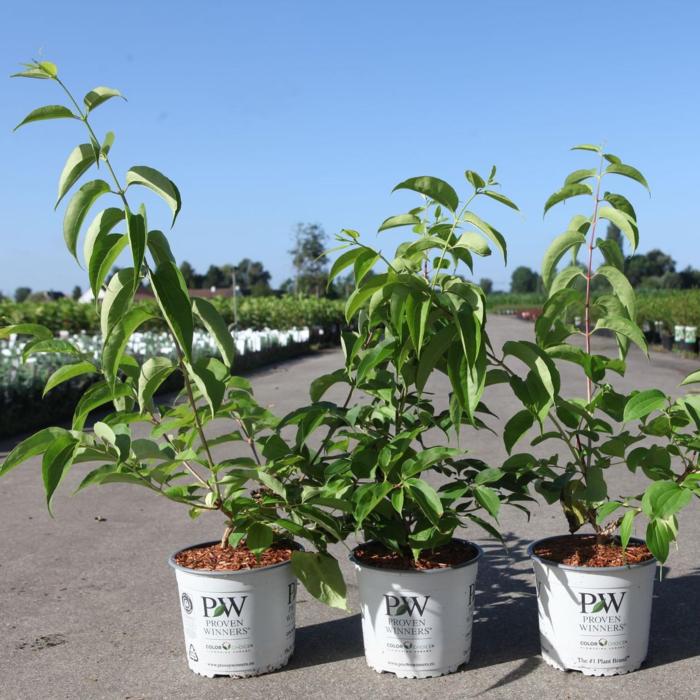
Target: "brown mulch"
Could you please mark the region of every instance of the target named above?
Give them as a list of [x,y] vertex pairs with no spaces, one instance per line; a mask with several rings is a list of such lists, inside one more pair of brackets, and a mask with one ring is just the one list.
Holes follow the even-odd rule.
[[650,560],[654,557],[645,544],[634,544],[630,543],[624,552],[620,544],[596,544],[595,536],[580,536],[572,535],[549,540],[536,548],[533,552],[543,559],[571,566],[588,567],[615,567],[635,564]]
[[219,544],[190,548],[177,553],[175,557],[175,562],[182,567],[198,570],[215,571],[235,571],[255,569],[289,561],[293,552],[300,548],[292,542],[281,542],[273,544],[261,554],[258,560],[244,543],[234,548],[230,546],[223,548]]
[[477,554],[477,549],[470,544],[454,540],[449,543],[431,550],[423,550],[418,560],[414,560],[410,555],[397,553],[387,549],[379,543],[368,543],[360,545],[354,549],[354,557],[359,563],[379,568],[398,570],[425,570],[449,568],[466,562],[474,558]]

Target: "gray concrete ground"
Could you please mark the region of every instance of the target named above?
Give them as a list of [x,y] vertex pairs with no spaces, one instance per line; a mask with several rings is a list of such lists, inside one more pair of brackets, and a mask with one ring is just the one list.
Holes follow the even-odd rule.
[[[535,505],[530,522],[516,510],[505,511],[501,520],[509,541],[508,552],[473,528],[464,535],[480,542],[487,552],[480,567],[472,660],[466,668],[450,676],[427,680],[402,680],[370,670],[364,662],[355,580],[341,547],[337,548],[350,582],[351,615],[329,609],[300,592],[296,651],[287,669],[255,679],[201,678],[191,673],[186,664],[175,578],[166,561],[171,552],[186,545],[219,537],[220,524],[214,516],[191,522],[184,509],[131,486],[112,485],[68,496],[86,466],[75,469],[55,499],[55,521],[46,514],[38,459],[19,467],[0,483],[0,525],[3,531],[0,561],[0,628],[2,632],[0,663],[0,698],[57,698],[426,698],[598,698],[623,697],[687,699],[700,697],[700,632],[697,600],[700,595],[700,509],[697,502],[682,516],[680,550],[671,556],[663,582],[656,584],[649,659],[641,671],[621,677],[593,678],[552,670],[539,657],[536,603],[526,548],[531,540],[566,530],[559,508]],[[340,366],[340,353],[330,352],[261,371],[253,377],[257,397],[280,414],[305,402],[312,377]],[[674,355],[654,354],[650,363],[639,353],[632,353],[627,376],[618,383],[625,388],[657,386],[672,392],[695,364]],[[491,337],[496,348],[509,338],[530,337],[532,325],[499,316],[490,320]],[[498,464],[505,454],[499,437],[469,433],[464,440],[474,454]],[[488,402],[504,422],[519,408],[505,388],[495,387]],[[614,475],[611,492],[631,490],[633,477],[624,469]],[[448,386],[439,380],[432,387],[442,402]],[[581,382],[575,367],[564,378]],[[2,456],[13,446],[6,441],[0,448]]]

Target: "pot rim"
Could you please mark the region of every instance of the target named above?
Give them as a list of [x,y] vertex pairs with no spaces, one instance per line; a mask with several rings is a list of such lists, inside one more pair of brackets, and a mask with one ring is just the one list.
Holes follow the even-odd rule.
[[[190,549],[218,544],[218,540],[212,540],[191,545],[179,549],[172,553],[168,559],[168,563],[173,569],[196,575],[211,577],[228,577],[242,575],[248,575],[271,570],[285,566],[291,565],[291,559],[286,561],[281,562],[252,569],[228,570],[219,570],[213,571],[201,569],[193,569],[179,565],[175,560],[175,556],[181,552]],[[302,545],[295,542],[301,552],[304,549]]]
[[[389,575],[423,575],[444,573],[467,567],[478,562],[484,554],[483,550],[479,545],[472,541],[461,538],[454,537],[450,540],[460,542],[467,544],[476,550],[476,555],[468,561],[444,568],[426,569],[395,569],[369,565],[360,561],[355,558],[355,550],[364,543],[355,546],[349,556],[350,561],[360,568],[383,572]],[[371,541],[363,544],[370,544],[375,541]]]
[[[533,552],[536,547],[545,542],[566,537],[583,537],[587,535],[555,535],[542,538],[535,541],[530,544],[527,551],[528,555],[531,559],[536,560],[547,566],[554,567],[569,571],[573,571],[594,572],[602,575],[608,572],[614,572],[633,569],[658,564],[657,560],[652,554],[652,558],[642,562],[613,567],[589,567],[568,565],[543,558]],[[630,537],[629,543],[642,544],[646,544],[644,540],[634,537]]]

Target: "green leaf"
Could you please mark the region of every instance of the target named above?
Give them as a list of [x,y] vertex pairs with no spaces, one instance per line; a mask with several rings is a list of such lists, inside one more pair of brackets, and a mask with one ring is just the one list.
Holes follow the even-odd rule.
[[369,272],[377,261],[380,259],[380,255],[374,251],[369,249],[363,249],[362,255],[358,256],[354,263],[354,270],[355,284],[359,284],[362,280]]
[[71,254],[77,259],[76,251],[78,238],[81,226],[89,210],[98,198],[104,194],[110,192],[110,187],[105,181],[98,179],[85,183],[72,197],[66,209],[63,222],[63,229],[64,239]]
[[340,255],[333,263],[328,278],[328,285],[330,285],[337,275],[345,269],[353,264],[358,257],[362,254],[365,249],[361,247],[357,247],[349,250]]
[[38,108],[29,113],[12,131],[15,131],[24,125],[33,122],[51,119],[64,118],[79,119],[71,110],[64,106],[60,105],[50,105]]
[[72,344],[65,340],[50,338],[52,339],[37,339],[30,342],[25,345],[22,354],[23,362],[32,355],[38,353],[55,353],[73,355],[81,355],[80,351]]
[[418,505],[423,513],[434,526],[439,526],[443,511],[442,503],[435,489],[422,479],[416,478],[410,478],[405,480],[405,489],[407,493]]
[[555,238],[545,253],[542,265],[542,278],[545,288],[549,288],[556,272],[556,267],[560,260],[567,251],[574,246],[579,246],[585,244],[586,240],[585,235],[577,231],[567,231]]
[[93,294],[97,298],[99,290],[110,269],[127,243],[127,238],[119,234],[113,234],[110,238],[110,232],[125,216],[122,209],[112,207],[99,212],[93,220],[87,230],[83,250],[84,257],[88,271],[91,287]]
[[463,214],[462,220],[474,226],[487,236],[495,245],[503,257],[505,263],[507,264],[507,245],[505,239],[502,234],[475,214],[468,211]]
[[640,171],[633,167],[622,163],[613,163],[606,168],[605,173],[617,174],[634,180],[650,191],[648,183]]
[[73,417],[72,426],[72,430],[83,430],[86,419],[90,412],[99,407],[117,398],[125,397],[131,394],[131,390],[127,385],[119,383],[112,387],[104,381],[92,385],[87,389],[79,401],[75,409]]
[[127,187],[134,185],[144,186],[150,189],[161,197],[168,205],[173,213],[173,226],[181,207],[181,199],[179,191],[174,182],[155,169],[147,166],[134,166],[126,173],[126,179]]
[[248,528],[246,536],[246,546],[259,558],[264,551],[269,548],[273,541],[273,531],[267,524],[255,522]]
[[186,359],[191,360],[192,355],[193,319],[191,303],[183,277],[177,266],[172,261],[163,261],[151,275],[154,291],[160,307]]
[[152,404],[152,398],[159,387],[175,369],[175,365],[170,358],[162,357],[152,357],[145,361],[141,368],[138,383],[138,401],[142,413],[150,408]]
[[110,280],[103,299],[100,314],[100,321],[103,338],[107,338],[111,330],[124,315],[131,305],[134,291],[134,280],[135,276],[133,268],[125,268],[117,271]]
[[517,211],[519,210],[518,206],[514,202],[504,195],[499,192],[494,191],[490,190],[485,190],[480,193],[486,196]]
[[383,273],[363,280],[363,284],[352,293],[346,302],[345,309],[345,316],[348,323],[359,310],[376,291],[384,286],[387,280],[387,274]]
[[462,234],[456,242],[453,247],[460,247],[465,248],[475,253],[480,256],[485,257],[491,255],[491,251],[481,235],[473,232],[467,232]]
[[663,409],[667,404],[667,398],[665,394],[656,388],[639,392],[631,396],[625,405],[623,419],[625,422],[644,418],[654,411]]
[[357,497],[354,515],[357,529],[361,528],[364,521],[375,508],[383,501],[393,488],[392,484],[388,482],[380,482],[360,487],[363,489],[357,491]]
[[389,217],[379,226],[378,232],[380,232],[392,228],[410,225],[417,225],[421,223],[421,219],[417,216],[413,214],[402,214]]
[[546,214],[549,209],[555,205],[576,196],[585,195],[592,195],[592,190],[589,185],[581,183],[565,185],[557,192],[551,195],[544,205],[544,214]]
[[118,89],[101,86],[95,88],[86,94],[83,99],[87,112],[89,112],[106,101],[114,97],[121,97],[125,99]]
[[621,316],[608,316],[598,320],[594,330],[602,329],[600,328],[611,330],[629,339],[633,342],[647,355],[648,351],[645,339],[639,327],[632,321]]
[[117,374],[120,363],[129,338],[136,329],[145,322],[154,318],[153,314],[141,306],[134,306],[127,311],[115,324],[111,329],[103,344],[102,357],[102,366],[103,372],[108,381],[114,386],[117,380]]
[[[213,358],[197,362],[193,365],[186,363],[188,373],[192,379],[209,406],[213,418],[220,407],[224,397],[226,386],[222,374],[229,372],[222,364]],[[217,361],[220,368],[224,368],[224,372],[217,372]]]
[[346,586],[340,568],[336,559],[326,552],[311,552],[293,551],[291,558],[291,565],[295,574],[310,594],[314,597],[327,605],[347,611]]
[[42,396],[45,396],[50,390],[63,383],[81,375],[96,373],[97,369],[91,362],[85,361],[78,362],[64,365],[60,367],[52,373],[45,384]]
[[52,514],[51,505],[53,494],[63,478],[72,465],[72,461],[79,443],[71,434],[63,434],[55,438],[44,454],[42,461],[42,474],[46,495],[47,508]]
[[62,428],[50,427],[41,430],[17,444],[9,453],[0,467],[0,476],[4,475],[17,466],[29,459],[45,452],[58,439],[62,437],[70,437],[70,432]]
[[684,385],[700,382],[700,370],[697,370],[687,375],[681,383],[681,386]]
[[596,523],[601,526],[607,518],[624,505],[618,501],[610,501],[603,504],[596,509]]
[[109,153],[113,144],[115,139],[115,135],[112,131],[108,131],[105,136],[102,144],[100,148],[100,152],[103,157],[106,157]]
[[175,259],[170,248],[167,238],[161,230],[150,230],[147,236],[147,244],[156,266],[160,265],[166,262],[170,262],[175,263]]
[[333,385],[340,382],[348,382],[346,371],[343,369],[339,369],[332,373],[319,376],[311,382],[309,392],[312,403],[318,402],[329,388]]
[[53,333],[46,327],[40,324],[23,323],[6,326],[0,328],[0,339],[6,338],[13,334],[22,335],[30,335],[40,339],[53,339]]
[[608,265],[603,265],[598,268],[595,274],[604,276],[610,283],[616,295],[629,314],[629,318],[633,320],[637,318],[636,309],[636,302],[634,290],[624,273],[615,267]]
[[451,212],[455,212],[459,205],[459,199],[457,194],[453,188],[446,182],[440,179],[428,176],[423,176],[408,179],[398,184],[393,190],[406,189],[417,192],[426,196],[450,210]]
[[56,208],[65,195],[78,180],[92,165],[96,163],[95,150],[91,144],[82,144],[73,149],[68,158],[65,164],[59,180],[57,200],[54,208]]
[[655,518],[666,519],[674,515],[688,505],[692,499],[692,492],[673,481],[654,481],[646,490],[642,498],[642,509],[645,515],[651,519]]
[[621,211],[612,207],[601,207],[598,212],[599,219],[605,219],[610,221],[621,230],[629,242],[633,254],[638,245],[639,239],[638,229],[635,221],[631,219],[628,215]]
[[562,269],[555,277],[549,289],[550,296],[552,296],[561,290],[567,288],[578,278],[585,278],[583,271],[576,265],[572,265]]
[[636,222],[636,213],[631,203],[623,196],[615,193],[605,192],[603,198],[604,201],[606,201],[616,209],[627,215],[630,219]]
[[620,541],[623,549],[627,548],[631,535],[635,516],[637,515],[637,511],[633,510],[628,510],[623,517],[619,529]]
[[444,357],[456,333],[455,325],[450,324],[442,328],[430,338],[421,355],[416,373],[415,384],[417,389],[422,392],[431,373],[441,358]]
[[596,246],[601,252],[607,264],[614,267],[622,272],[624,269],[624,257],[620,248],[616,241],[612,239],[602,239],[598,238],[596,241]]
[[589,144],[582,144],[573,147],[569,150],[579,150],[590,151],[598,153],[602,153],[601,147],[595,145]]
[[648,524],[645,538],[647,546],[652,553],[660,563],[664,563],[668,557],[669,553],[669,544],[674,538],[673,533],[668,526],[663,520],[651,520]]
[[480,189],[485,187],[486,183],[482,177],[474,171],[468,170],[465,172],[465,176],[469,183],[476,189]]
[[475,485],[473,489],[476,499],[481,506],[493,517],[497,519],[500,508],[500,500],[496,491],[490,487],[479,485]]
[[128,210],[126,214],[127,226],[127,234],[132,254],[133,266],[135,272],[135,276],[133,281],[135,293],[140,283],[142,266],[144,261],[146,244],[146,223],[145,210],[142,205],[141,210],[137,213],[133,213]]
[[205,299],[201,298],[193,298],[192,303],[195,314],[199,317],[208,331],[213,336],[224,363],[229,369],[233,366],[235,354],[235,347],[232,336],[225,321],[214,305]]
[[592,177],[596,176],[598,171],[595,167],[590,169],[581,169],[574,171],[567,176],[565,180],[565,185],[576,184],[580,183],[585,180]]
[[526,410],[521,410],[509,419],[505,426],[503,436],[505,446],[508,454],[511,454],[512,448],[518,441],[534,424],[534,418],[530,411]]

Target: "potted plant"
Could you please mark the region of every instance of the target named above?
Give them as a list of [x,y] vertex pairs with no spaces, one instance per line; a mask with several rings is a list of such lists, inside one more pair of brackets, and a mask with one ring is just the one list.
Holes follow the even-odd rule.
[[[502,235],[469,208],[474,198],[489,198],[516,210],[515,205],[497,189],[495,167],[485,179],[472,170],[465,173],[473,192],[462,202],[448,182],[429,176],[407,179],[394,189],[415,191],[422,196],[421,204],[407,213],[387,218],[378,231],[411,226],[414,237],[400,244],[391,258],[363,242],[356,231],[345,230],[337,236],[342,253],[332,265],[331,278],[352,265],[356,284],[346,304],[346,318],[357,325],[342,336],[346,367],[318,379],[312,387],[312,399],[319,400],[327,387],[340,381],[348,386],[347,401],[337,408],[324,448],[329,463],[328,474],[344,475],[352,481],[343,498],[352,503],[351,525],[362,541],[351,553],[358,579],[366,660],[371,669],[396,673],[397,677],[424,678],[450,673],[469,660],[477,567],[482,551],[476,544],[455,537],[456,528],[475,524],[498,538],[497,519],[502,502],[519,506],[530,498],[526,492],[527,476],[509,475],[466,454],[470,439],[457,444],[463,426],[485,428],[483,419],[489,412],[481,399],[485,388],[494,378],[486,355],[489,346],[483,289],[456,273],[460,264],[472,271],[473,257],[489,255],[493,246],[506,258],[506,244]],[[451,387],[447,407],[436,408],[430,376],[437,371],[447,376]]]
[[[580,195],[592,196],[592,214],[573,216],[566,232],[557,237],[545,253],[541,275],[550,293],[535,328],[536,342],[507,343],[498,361],[525,407],[508,421],[503,435],[508,451],[535,424],[541,431],[531,444],[554,442],[564,451],[541,459],[528,454],[513,454],[502,468],[529,471],[537,476],[536,489],[549,503],[560,502],[569,525],[569,535],[538,540],[530,546],[536,578],[542,653],[547,663],[559,669],[574,669],[589,675],[612,675],[636,670],[647,654],[655,562],[664,562],[678,530],[676,515],[698,491],[697,438],[692,431],[698,425],[697,400],[673,401],[656,389],[635,390],[629,395],[619,394],[607,380],[608,373],[623,373],[630,341],[646,352],[646,342],[636,322],[635,292],[624,274],[620,248],[614,241],[596,238],[598,223],[605,218],[621,228],[633,251],[638,246],[638,228],[634,210],[629,200],[602,187],[614,176],[623,176],[648,187],[642,173],[594,145],[575,147],[598,155],[598,167],[578,170],[568,176],[562,188],[546,201],[545,213],[556,204]],[[623,467],[642,472],[651,482],[643,494],[612,495],[606,482],[609,470]],[[585,377],[585,397],[565,397],[556,364],[560,360],[580,365]],[[618,358],[594,352],[592,339],[600,330],[612,331],[617,339]],[[565,321],[568,306],[584,302],[583,344],[570,340],[580,334]],[[647,520],[645,539],[631,537],[639,516]],[[515,357],[530,369],[524,380],[509,363]],[[593,280],[607,283],[607,291],[593,298],[590,288]],[[573,263],[557,272],[557,264],[567,252],[573,252]],[[585,263],[579,267],[575,258],[584,249]],[[595,253],[602,255],[601,265],[594,266]],[[587,525],[592,534],[574,534]],[[582,278],[586,284],[583,290],[574,283]]]
[[[97,87],[86,94],[81,105],[63,83],[54,64],[44,61],[27,64],[19,76],[52,81],[63,90],[69,105],[50,105],[33,110],[19,125],[59,118],[83,123],[88,139],[72,151],[60,176],[57,205],[92,167],[99,167],[107,179],[90,179],[73,194],[64,212],[63,231],[68,250],[77,259],[78,240],[90,210],[104,196],[113,198],[112,205],[98,212],[87,229],[84,244],[85,263],[94,297],[106,286],[99,309],[102,334],[101,354],[99,362],[39,324],[21,324],[0,329],[0,338],[15,333],[31,337],[23,356],[49,352],[69,354],[76,360],[57,369],[46,382],[45,393],[72,378],[85,375],[99,378],[81,394],[70,429],[51,427],[40,431],[14,447],[0,468],[2,476],[29,458],[42,455],[42,473],[49,511],[54,493],[70,467],[95,463],[77,488],[117,482],[138,485],[188,508],[191,519],[210,511],[222,515],[222,534],[216,541],[185,548],[169,558],[177,577],[189,667],[201,675],[251,676],[285,666],[294,648],[296,573],[314,595],[330,604],[345,608],[345,588],[335,559],[325,553],[326,544],[339,534],[327,510],[337,504],[306,494],[306,478],[294,465],[307,454],[308,425],[299,425],[295,439],[288,442],[279,437],[279,420],[255,401],[250,383],[231,374],[235,345],[226,324],[213,305],[201,297],[191,300],[164,233],[148,226],[145,207],[132,204],[139,189],[145,187],[166,201],[175,222],[182,200],[175,184],[153,167],[134,166],[119,179],[109,159],[115,135],[110,132],[100,141],[91,124],[92,112],[107,100],[121,96],[115,88]],[[145,322],[158,323],[170,333],[173,355],[152,357],[140,364],[125,351],[131,335]],[[218,349],[219,357],[198,357],[191,346],[195,324],[206,329]],[[159,404],[154,393],[172,374],[180,377],[183,387],[175,404]],[[157,307],[134,305],[134,293],[145,282],[154,290]],[[131,264],[105,280],[120,252],[128,251]],[[90,431],[85,423],[97,408],[105,413]],[[309,540],[319,551],[304,552],[295,539]],[[236,443],[247,445],[248,457],[231,451]],[[144,438],[135,429],[140,422],[149,428]],[[223,421],[214,433],[212,420]],[[123,225],[126,233],[112,232]]]

